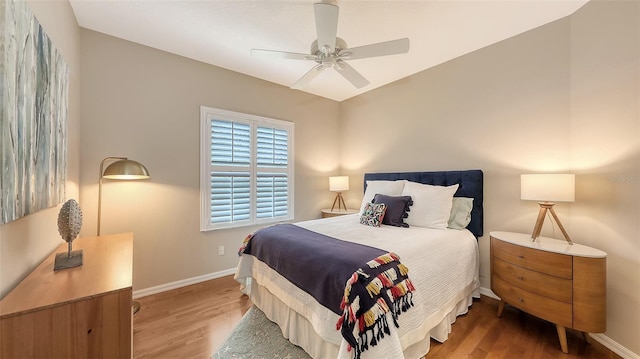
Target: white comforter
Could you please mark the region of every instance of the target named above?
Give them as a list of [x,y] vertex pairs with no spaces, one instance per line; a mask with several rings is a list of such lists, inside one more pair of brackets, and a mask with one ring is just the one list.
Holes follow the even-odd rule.
[[[403,351],[410,346],[419,342],[429,335],[430,330],[442,322],[455,308],[457,304],[479,289],[478,250],[477,241],[468,230],[440,230],[416,227],[401,228],[384,225],[378,228],[366,226],[359,223],[359,215],[342,216],[296,223],[298,226],[336,238],[368,245],[398,254],[401,260],[409,269],[409,275],[416,289],[413,296],[414,307],[399,316],[399,328],[395,328],[389,318],[392,335],[382,339],[378,345],[362,353],[364,358],[403,358]],[[352,353],[346,351],[346,344],[335,325],[339,316],[321,305],[311,296],[294,285],[251,255],[242,255],[234,278],[244,284],[248,278],[253,278],[257,284],[264,287],[272,294],[310,322],[317,334],[325,341],[340,347],[338,358],[350,358]],[[446,340],[446,336],[434,339],[441,341]]]

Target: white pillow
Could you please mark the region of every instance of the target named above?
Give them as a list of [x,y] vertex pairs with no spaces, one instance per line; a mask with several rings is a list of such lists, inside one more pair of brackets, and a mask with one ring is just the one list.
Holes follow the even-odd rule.
[[471,212],[473,208],[473,198],[459,197],[454,197],[452,201],[452,207],[450,217],[448,223],[448,228],[457,229],[462,229],[466,228],[469,224],[471,220]]
[[368,180],[366,182],[367,186],[362,202],[360,210],[360,214],[362,214],[367,203],[371,202],[376,194],[381,194],[391,196],[400,196],[402,193],[405,184],[404,180],[391,181],[383,180]]
[[411,226],[425,227],[439,229],[443,229],[447,228],[452,206],[453,195],[457,190],[460,185],[456,184],[451,186],[436,186],[417,183],[416,182],[406,181],[402,194],[404,196],[411,196],[414,204],[408,213],[409,215],[405,222]]

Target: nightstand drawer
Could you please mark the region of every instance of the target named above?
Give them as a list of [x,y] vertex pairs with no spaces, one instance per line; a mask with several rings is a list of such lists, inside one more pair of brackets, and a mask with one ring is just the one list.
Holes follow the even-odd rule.
[[572,327],[572,304],[559,301],[535,294],[514,286],[497,277],[495,275],[492,279],[492,289],[504,302],[527,312],[535,316],[566,327]]
[[572,281],[569,279],[562,278],[541,273],[517,266],[495,257],[493,265],[494,275],[498,277],[511,285],[541,296],[568,303],[572,303]]
[[492,237],[491,242],[494,256],[512,264],[535,271],[568,279],[572,279],[572,257],[567,255],[543,251],[497,240]]

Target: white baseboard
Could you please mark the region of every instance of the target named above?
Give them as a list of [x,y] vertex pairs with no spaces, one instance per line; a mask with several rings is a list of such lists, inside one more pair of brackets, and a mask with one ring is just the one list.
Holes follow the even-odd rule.
[[596,333],[590,333],[589,335],[594,339],[612,351],[620,356],[625,359],[640,359],[640,355],[637,354],[628,349],[604,334]]
[[[620,356],[625,359],[640,359],[640,355],[636,354],[604,334],[598,333],[589,333],[590,337],[597,341],[601,344]],[[501,299],[493,293],[490,289],[481,286],[480,290],[480,294],[489,297],[499,300]]]
[[484,287],[480,287],[480,294],[498,300],[500,300],[500,298],[496,295],[489,289]]
[[235,268],[225,270],[221,271],[203,275],[169,283],[134,291],[133,294],[133,299],[135,299],[159,293],[206,281],[218,278],[229,275],[233,275],[235,272]]

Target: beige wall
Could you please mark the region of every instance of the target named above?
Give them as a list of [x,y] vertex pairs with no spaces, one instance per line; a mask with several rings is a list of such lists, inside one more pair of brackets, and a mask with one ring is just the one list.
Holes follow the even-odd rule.
[[[640,117],[640,43],[639,36],[640,10],[638,2],[591,2],[573,15],[341,103],[341,171],[352,176],[353,189],[346,193],[349,207],[359,206],[362,190],[362,173],[370,171],[408,171],[479,168],[485,172],[485,236],[479,239],[481,254],[481,280],[484,288],[490,288],[488,232],[499,230],[531,232],[537,214],[537,204],[519,200],[519,174],[534,172],[572,172],[577,174],[576,203],[556,205],[562,223],[576,242],[594,246],[608,252],[608,337],[636,353],[640,353],[637,335],[640,331]],[[547,222],[542,235],[560,237],[561,233]]]
[[[127,156],[144,164],[151,173],[151,180],[142,182],[112,182],[103,184],[102,234],[130,231],[134,232],[134,291],[233,268],[237,263],[237,250],[242,240],[253,228],[245,228],[199,232],[199,126],[201,105],[295,122],[295,220],[301,220],[319,217],[321,207],[330,205],[332,197],[328,189],[328,176],[338,172],[339,158],[337,136],[339,104],[335,102],[209,65],[84,29],[81,33],[83,103],[82,107],[81,168],[81,198],[86,220],[82,235],[95,234],[99,163],[105,156]],[[225,245],[225,256],[218,256],[219,245]]]
[[[479,168],[485,171],[485,234],[493,230],[531,231],[538,205],[519,200],[519,174],[528,172],[569,171],[577,173],[576,203],[558,205],[559,216],[576,242],[592,245],[608,252],[608,337],[636,353],[640,353],[636,336],[640,329],[640,139],[640,10],[637,2],[597,2],[593,0],[574,15],[462,57],[339,104],[274,84],[86,30],[79,30],[68,2],[29,1],[31,8],[70,66],[69,155],[67,198],[79,198],[84,214],[83,236],[95,235],[98,169],[102,157],[126,155],[143,163],[151,170],[152,180],[140,183],[105,183],[102,233],[130,231],[135,233],[134,284],[136,290],[234,268],[239,241],[251,228],[199,233],[198,146],[199,106],[205,105],[296,122],[296,220],[313,218],[332,201],[326,177],[339,171],[351,175],[351,190],[345,193],[350,208],[359,206],[364,171],[404,171]],[[55,225],[58,209],[53,207],[0,227],[0,296],[4,295],[60,242]],[[482,284],[489,288],[488,235],[480,239]],[[217,246],[225,245],[226,255],[217,256]],[[548,222],[542,234],[555,235],[551,230]]]
[[[69,66],[70,71],[68,121],[68,153],[66,195],[66,199],[78,199],[79,176],[80,68],[79,29],[74,15],[68,2],[54,2],[28,1],[31,10]],[[58,234],[57,227],[57,216],[60,206],[56,206],[27,216],[0,226],[0,298],[4,296],[38,264],[60,244],[64,243]]]
[[[567,140],[570,132],[569,113],[569,21],[561,20],[451,61],[342,103],[341,107],[343,143],[342,160],[343,171],[355,177],[353,189],[348,192],[348,206],[358,206],[362,191],[362,173],[374,171],[403,171],[479,169],[484,170],[485,210],[485,233],[495,230],[531,230],[537,214],[538,204],[520,201],[519,190],[519,174],[540,171],[569,171],[569,144]],[[480,239],[481,251],[481,278],[484,286],[489,287],[488,235]],[[558,211],[561,218],[566,218],[569,209],[560,203]]]
[[571,57],[570,76],[571,80],[570,155],[571,167],[577,175],[577,196],[571,212],[571,233],[583,243],[597,247],[608,253],[607,298],[608,329],[607,335],[636,353],[640,353],[640,250],[640,2],[634,1],[593,2],[571,17]]

